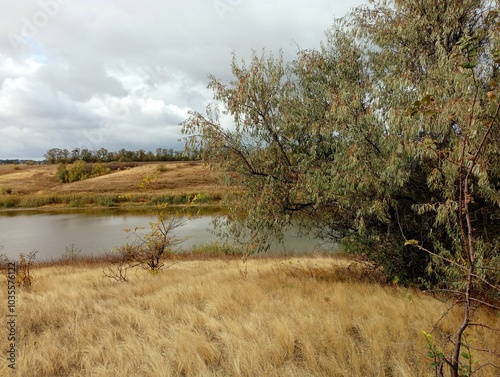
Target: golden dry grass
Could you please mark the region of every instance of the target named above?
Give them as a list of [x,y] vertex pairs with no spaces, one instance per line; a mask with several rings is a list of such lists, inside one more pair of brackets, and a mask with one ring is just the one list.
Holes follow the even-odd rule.
[[[322,257],[281,259],[251,259],[245,264],[238,260],[184,261],[154,276],[142,271],[130,275],[130,283],[118,283],[103,276],[104,266],[59,266],[37,267],[33,273],[36,280],[32,291],[18,290],[18,335],[17,376],[51,376],[430,376],[429,362],[425,357],[426,350],[422,330],[431,331],[445,308],[440,302],[419,292],[359,281],[356,270],[349,270],[345,260]],[[453,313],[438,325],[436,333],[445,336],[453,330],[460,319],[459,313]],[[485,346],[498,349],[499,341],[493,337],[487,337],[479,328],[474,336]],[[0,368],[0,376],[11,376],[3,356]],[[500,327],[500,319],[483,315],[483,320]],[[494,376],[493,372],[483,369],[479,376]],[[6,302],[6,290],[1,289],[1,302]],[[5,330],[2,326],[1,340],[6,339]]]
[[120,196],[122,203],[142,202],[147,201],[151,198],[152,190],[145,190],[138,187],[147,175],[153,176],[159,167],[161,167],[158,180],[154,185],[156,195],[183,196],[187,195],[204,194],[212,198],[220,198],[224,192],[217,184],[217,175],[201,162],[164,162],[162,163],[142,163],[137,166],[115,171],[106,175],[75,182],[62,184],[56,180],[57,165],[0,165],[0,208],[23,207],[57,206],[66,205],[70,202],[79,203],[86,205],[96,205],[98,196],[111,194]]
[[159,174],[159,178],[155,186],[160,193],[189,193],[212,192],[215,188],[216,184],[216,180],[213,172],[208,169],[203,163],[187,162],[170,162],[161,164],[155,163],[142,165],[95,178],[64,185],[58,189],[61,192],[97,192],[130,193],[139,192],[139,185],[147,175],[154,176],[158,165],[163,165],[165,170]]
[[154,175],[158,165],[163,165],[165,169],[160,175],[157,186],[159,191],[168,193],[181,191],[187,193],[210,192],[216,188],[216,176],[201,162],[165,162],[163,163],[145,163],[138,166],[114,172],[110,174],[81,181],[65,184],[60,183],[55,179],[57,165],[0,165],[0,187],[11,188],[13,194],[40,193],[77,193],[100,192],[127,193],[139,191],[139,185],[146,175]]

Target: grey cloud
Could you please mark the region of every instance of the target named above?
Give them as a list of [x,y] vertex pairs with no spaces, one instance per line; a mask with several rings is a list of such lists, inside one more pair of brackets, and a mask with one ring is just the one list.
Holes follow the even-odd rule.
[[111,150],[124,148],[131,149],[181,146],[177,140],[181,137],[179,123],[191,108],[202,112],[213,96],[206,88],[209,73],[227,81],[231,79],[230,65],[233,50],[238,59],[250,57],[252,49],[274,51],[283,48],[286,59],[293,59],[299,48],[317,47],[335,16],[342,16],[350,7],[366,1],[358,0],[349,3],[315,0],[308,2],[278,0],[271,2],[260,0],[193,0],[189,1],[155,0],[140,2],[130,0],[86,1],[39,0],[32,2],[4,0],[0,20],[0,158],[42,156],[46,150],[53,147],[73,149],[77,143],[93,148],[105,147]]

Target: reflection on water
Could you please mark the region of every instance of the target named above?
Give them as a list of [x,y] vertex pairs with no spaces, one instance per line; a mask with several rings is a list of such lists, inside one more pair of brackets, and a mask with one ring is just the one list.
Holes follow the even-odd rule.
[[[36,259],[40,260],[61,258],[68,246],[73,244],[86,255],[101,255],[108,252],[118,246],[134,241],[133,235],[127,234],[123,229],[128,228],[144,227],[146,232],[149,228],[149,223],[157,220],[156,216],[149,210],[99,209],[80,210],[48,211],[14,211],[0,212],[0,245],[4,245],[0,253],[5,253],[9,258],[16,259],[21,252],[27,253],[35,249],[39,251]],[[205,208],[201,210],[194,208],[189,208],[183,215],[190,219],[185,225],[176,229],[175,235],[186,240],[178,247],[182,250],[190,249],[195,245],[218,240],[212,232],[211,220],[216,216],[225,214],[220,208]],[[284,245],[274,245],[272,252],[294,252],[301,253],[317,249],[319,242],[305,237],[298,237],[290,232]]]

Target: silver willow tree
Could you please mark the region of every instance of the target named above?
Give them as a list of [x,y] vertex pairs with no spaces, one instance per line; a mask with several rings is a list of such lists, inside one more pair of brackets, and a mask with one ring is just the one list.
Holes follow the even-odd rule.
[[[210,166],[223,173],[224,183],[232,188],[226,200],[230,215],[227,225],[234,236],[245,237],[249,251],[263,250],[273,236],[280,237],[292,220],[304,229],[332,241],[340,241],[345,250],[362,255],[383,268],[388,276],[402,282],[449,291],[464,305],[464,319],[452,340],[449,356],[439,357],[436,374],[442,373],[446,364],[452,376],[472,373],[472,368],[460,362],[466,329],[472,325],[473,309],[481,305],[499,310],[500,190],[500,76],[500,27],[497,1],[471,0],[377,0],[336,21],[319,49],[301,51],[293,62],[284,63],[282,55],[254,53],[250,62],[232,61],[233,80],[226,84],[211,75],[209,85],[219,106],[209,105],[205,114],[193,112],[183,125],[190,144],[199,147]],[[221,123],[221,113],[232,116],[232,126],[224,127]]]

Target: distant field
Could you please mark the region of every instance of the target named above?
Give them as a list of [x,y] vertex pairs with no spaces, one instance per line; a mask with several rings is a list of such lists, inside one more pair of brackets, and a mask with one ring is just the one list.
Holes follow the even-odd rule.
[[[19,288],[17,295],[17,375],[8,369],[5,356],[0,363],[0,376],[156,376],[346,376],[424,377],[433,375],[423,333],[433,331],[435,341],[443,340],[453,332],[461,319],[460,311],[452,312],[439,322],[447,306],[420,291],[382,285],[367,281],[359,268],[349,268],[349,260],[318,256],[304,258],[250,259],[246,264],[237,259],[197,260],[183,261],[154,276],[143,270],[129,274],[130,283],[119,283],[104,276],[105,265],[77,265],[37,267],[31,272],[35,282],[31,291]],[[499,339],[476,327],[468,339],[491,349],[499,349]],[[484,310],[481,315],[485,323],[498,329],[500,318]],[[495,362],[494,355],[474,352],[474,360],[482,363]],[[493,368],[483,368],[477,376],[495,376]],[[1,289],[0,298],[7,310],[7,289]],[[0,338],[7,339],[6,326],[2,326]],[[6,278],[2,272],[0,279],[2,287]]]
[[[184,196],[188,195],[203,194],[215,200],[220,199],[222,191],[217,185],[217,177],[202,162],[165,162],[163,163],[128,163],[123,165],[121,170],[114,170],[110,174],[71,183],[60,183],[55,179],[57,165],[0,165],[0,208],[27,207],[40,207],[52,205],[67,205],[71,202],[87,205],[98,205],[98,195],[118,195],[122,197],[123,202],[144,201],[150,200],[152,195]],[[145,190],[138,187],[147,175],[154,175],[158,168],[160,172],[158,181],[154,186],[154,190]],[[117,168],[120,164],[114,164],[113,169]]]

